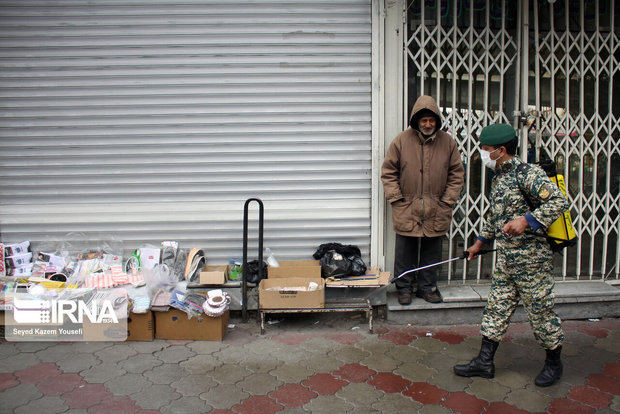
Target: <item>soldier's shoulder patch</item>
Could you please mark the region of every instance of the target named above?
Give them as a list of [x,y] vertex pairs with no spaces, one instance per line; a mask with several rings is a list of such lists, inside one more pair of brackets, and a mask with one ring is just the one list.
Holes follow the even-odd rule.
[[545,200],[549,197],[551,193],[549,189],[548,189],[546,185],[542,185],[539,190],[538,194],[541,199]]
[[532,165],[528,163],[524,162],[517,164],[516,170],[520,172],[525,172],[529,171],[532,167]]
[[523,163],[518,164],[515,169],[516,173],[519,174],[527,174],[531,168],[532,167],[530,164],[526,163],[523,162]]

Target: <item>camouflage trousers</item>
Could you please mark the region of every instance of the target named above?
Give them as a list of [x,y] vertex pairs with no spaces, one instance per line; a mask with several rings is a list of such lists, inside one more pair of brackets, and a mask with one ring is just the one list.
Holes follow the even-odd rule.
[[538,263],[530,263],[518,266],[505,264],[500,259],[492,279],[491,288],[482,320],[481,333],[488,338],[498,342],[502,340],[507,330],[511,317],[515,310],[520,298],[537,341],[545,349],[553,349],[562,344],[564,337],[560,319],[553,309],[554,305],[554,299],[552,291],[554,284],[552,272],[552,263],[548,262]]

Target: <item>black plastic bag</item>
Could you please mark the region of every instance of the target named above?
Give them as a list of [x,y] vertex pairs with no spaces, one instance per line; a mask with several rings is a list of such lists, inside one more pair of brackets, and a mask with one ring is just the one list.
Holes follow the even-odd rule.
[[367,267],[361,257],[362,256],[357,256],[353,257],[348,257],[351,262],[351,271],[350,275],[363,275],[367,272]]
[[314,259],[319,260],[329,251],[334,251],[341,254],[346,257],[356,256],[361,258],[361,254],[360,250],[357,246],[351,245],[343,245],[339,243],[326,243],[320,245],[317,249],[313,256]]
[[351,261],[340,254],[332,250],[327,252],[320,260],[321,268],[321,273],[323,278],[332,277],[342,277],[350,275],[351,267]]
[[320,260],[323,278],[332,277],[340,277],[362,275],[366,273],[367,268],[361,257],[361,252],[357,246],[349,245],[346,246],[339,243],[327,243],[321,245],[313,255],[315,259]]
[[268,272],[267,264],[263,261],[261,268],[262,271],[261,276],[263,277],[259,277],[259,260],[254,260],[247,263],[245,275],[247,283],[259,283],[263,279],[267,278],[267,270]]

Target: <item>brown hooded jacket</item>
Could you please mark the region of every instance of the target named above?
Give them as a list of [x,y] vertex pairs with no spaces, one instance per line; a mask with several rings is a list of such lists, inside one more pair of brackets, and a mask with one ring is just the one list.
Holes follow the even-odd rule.
[[[449,229],[453,209],[460,195],[464,180],[464,170],[457,144],[449,134],[441,130],[440,112],[436,102],[431,96],[421,96],[414,105],[410,119],[411,127],[397,135],[388,148],[381,170],[381,178],[387,199],[392,205],[392,214],[394,229],[397,234],[412,237],[433,237],[445,235]],[[418,118],[425,115],[429,109],[438,119],[436,133],[425,138],[418,129]]]

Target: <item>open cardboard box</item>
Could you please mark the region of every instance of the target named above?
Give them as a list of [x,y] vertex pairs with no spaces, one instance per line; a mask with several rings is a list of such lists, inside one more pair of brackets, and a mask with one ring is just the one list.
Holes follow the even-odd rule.
[[[269,267],[268,272],[268,278],[260,281],[259,288],[259,308],[264,309],[319,309],[324,307],[325,297],[325,281],[321,277],[321,269],[320,262],[316,260],[298,260],[294,261],[279,261],[279,267]],[[318,286],[316,290],[312,291],[307,291],[299,288],[307,288],[310,282],[314,282]]]
[[211,317],[204,314],[188,319],[188,315],[184,312],[174,308],[164,312],[154,312],[155,318],[155,338],[159,339],[174,340],[193,340],[222,341],[225,335],[228,326],[229,314],[229,309],[222,316],[216,317]]
[[199,281],[200,285],[221,285],[225,284],[228,278],[228,269],[229,269],[227,265],[209,265],[204,267],[200,272],[199,277]]
[[[325,285],[324,280],[320,278],[296,277],[280,277],[276,278],[270,278],[261,280],[259,286],[259,309],[319,309],[324,307],[325,299]],[[308,291],[299,288],[308,288],[310,282],[315,282],[318,286],[316,290]]]

